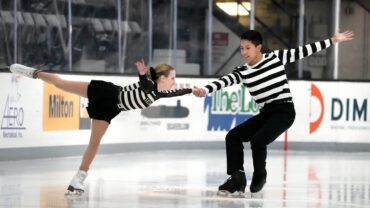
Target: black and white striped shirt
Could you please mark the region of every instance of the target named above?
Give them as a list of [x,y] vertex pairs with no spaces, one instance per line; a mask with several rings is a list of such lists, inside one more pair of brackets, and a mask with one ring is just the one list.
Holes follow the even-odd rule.
[[149,106],[155,101],[161,98],[168,97],[172,97],[179,96],[191,93],[192,89],[187,88],[174,90],[162,91],[158,92],[156,83],[152,82],[152,81],[145,78],[145,76],[140,76],[140,82],[129,85],[122,87],[122,89],[119,93],[118,100],[119,98],[118,106],[122,111],[126,111],[136,109],[143,109]]
[[210,93],[235,84],[243,83],[248,89],[250,94],[261,109],[265,104],[273,102],[292,102],[292,96],[289,87],[284,65],[291,63],[308,56],[314,53],[330,47],[332,43],[330,39],[325,39],[327,40],[320,41],[293,49],[277,50],[269,53],[263,54],[263,58],[259,62],[252,66],[247,64],[237,67],[230,73],[207,85],[203,88],[208,93]]

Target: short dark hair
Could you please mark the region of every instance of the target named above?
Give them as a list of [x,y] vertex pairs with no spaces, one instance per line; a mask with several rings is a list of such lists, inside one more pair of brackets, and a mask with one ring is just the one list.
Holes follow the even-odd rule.
[[251,42],[256,46],[261,44],[261,46],[263,42],[263,38],[262,36],[258,31],[254,30],[248,30],[243,33],[242,32],[241,39],[243,40],[247,40]]

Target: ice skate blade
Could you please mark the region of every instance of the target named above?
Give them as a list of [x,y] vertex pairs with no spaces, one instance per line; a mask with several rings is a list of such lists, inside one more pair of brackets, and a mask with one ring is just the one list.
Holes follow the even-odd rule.
[[245,198],[245,193],[240,191],[236,191],[232,193],[228,192],[230,191],[224,191],[222,190],[217,192],[217,196],[227,197],[238,198]]
[[84,191],[80,190],[71,191],[67,190],[67,192],[63,195],[68,196],[79,196],[83,195]]
[[246,197],[248,198],[252,198],[257,199],[263,198],[264,194],[264,192],[263,191],[259,191],[261,192],[253,193],[249,192]]

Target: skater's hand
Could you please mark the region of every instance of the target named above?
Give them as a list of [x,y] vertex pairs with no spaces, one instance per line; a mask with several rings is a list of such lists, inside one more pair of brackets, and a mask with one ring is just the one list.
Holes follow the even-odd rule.
[[145,75],[147,71],[147,68],[143,59],[140,59],[142,60],[136,62],[135,64],[138,71],[140,75]]
[[200,88],[194,86],[192,90],[192,93],[197,97],[205,97],[206,93],[204,89]]
[[342,33],[339,33],[339,32],[334,35],[331,39],[332,43],[334,44],[346,41],[352,40],[354,36],[354,35],[353,31],[350,31],[348,30]]

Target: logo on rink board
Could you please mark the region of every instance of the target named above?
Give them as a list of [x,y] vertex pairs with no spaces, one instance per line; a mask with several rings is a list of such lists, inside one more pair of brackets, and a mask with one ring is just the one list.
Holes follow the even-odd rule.
[[258,107],[249,94],[245,86],[242,85],[240,89],[238,86],[238,91],[232,91],[220,90],[213,93],[205,98],[204,111],[208,110],[208,131],[214,130],[217,131],[227,131],[235,126],[240,124],[255,115],[258,111]]
[[[310,116],[310,134],[311,134],[318,130],[322,124],[326,117],[327,120],[326,125],[332,129],[339,130],[370,130],[370,126],[368,124],[368,109],[369,103],[367,98],[362,96],[361,93],[357,96],[355,92],[351,93],[350,91],[346,97],[346,90],[341,91],[340,89],[346,89],[346,87],[339,84],[341,83],[335,83],[335,87],[339,90],[329,91],[324,91],[328,94],[323,95],[322,91],[315,84],[311,83],[311,93]],[[313,101],[315,99],[318,101],[319,105],[313,105]],[[326,87],[325,89],[330,89],[332,88]],[[328,102],[325,105],[325,99]],[[329,108],[325,107],[329,105]]]
[[86,113],[81,113],[85,109],[81,108],[80,97],[76,95],[62,91],[53,86],[48,84],[44,84],[43,105],[43,131],[64,130],[73,130],[86,129],[90,128],[89,119],[86,115]]
[[[321,92],[317,86],[315,84],[311,83],[311,98],[316,98],[319,102],[321,111],[320,112],[318,118],[314,121],[310,121],[310,134],[311,134],[317,130],[317,129],[320,125],[323,119],[325,109],[324,106],[324,100]],[[310,113],[310,117],[312,116],[311,113]],[[311,112],[312,109],[310,109],[310,112]]]
[[24,124],[25,116],[24,110],[20,103],[22,96],[18,90],[18,86],[20,77],[19,75],[13,75],[11,79],[11,83],[10,92],[7,96],[5,104],[2,110],[3,113],[1,121],[2,138],[23,138],[23,131],[27,129]]
[[3,133],[3,138],[22,138],[22,132],[19,130],[23,130],[27,129],[23,126],[24,124],[24,111],[22,107],[17,106],[11,101],[11,97],[8,95],[5,106],[3,110],[4,114],[2,117],[1,126],[1,130],[3,130],[2,135]]

